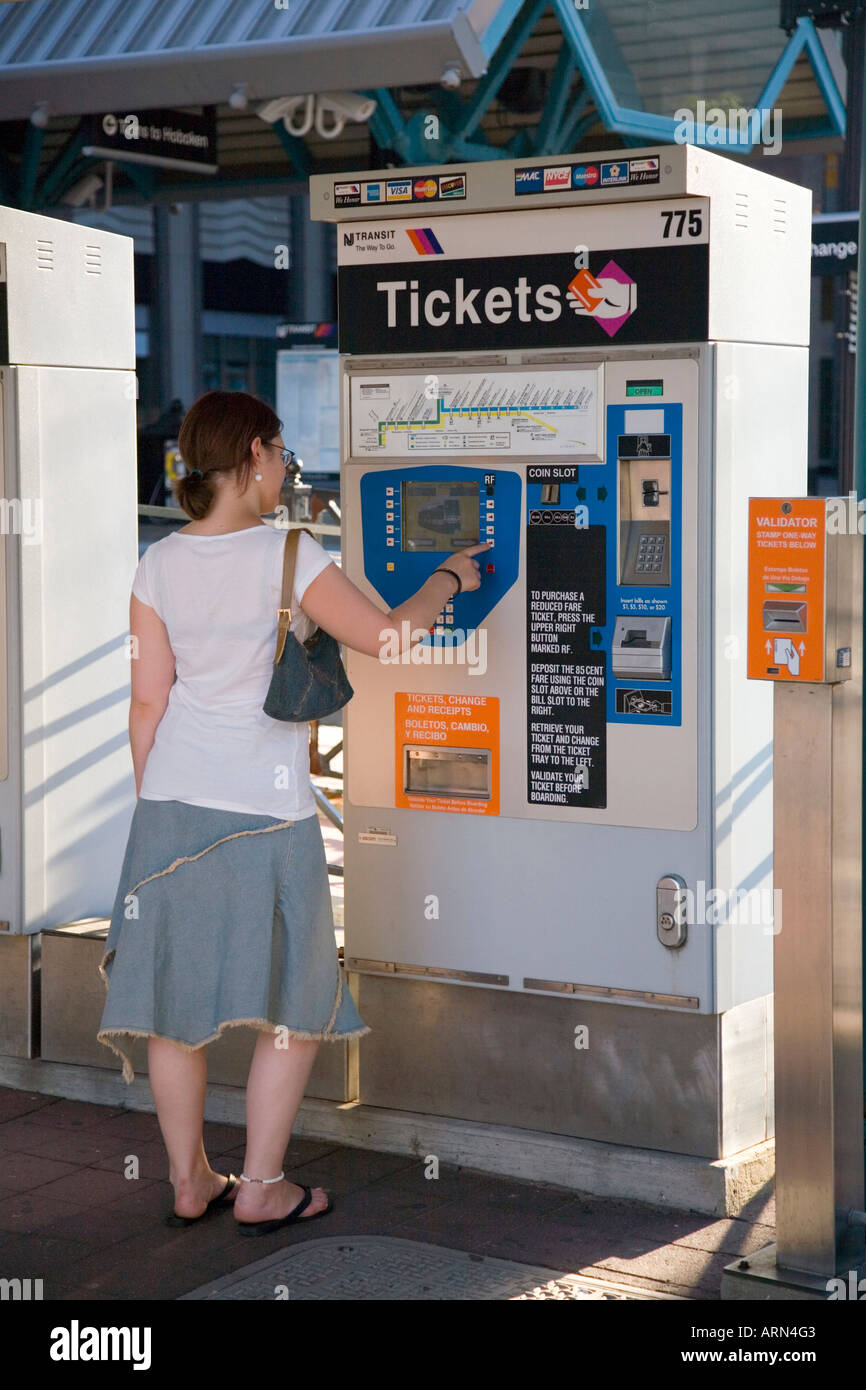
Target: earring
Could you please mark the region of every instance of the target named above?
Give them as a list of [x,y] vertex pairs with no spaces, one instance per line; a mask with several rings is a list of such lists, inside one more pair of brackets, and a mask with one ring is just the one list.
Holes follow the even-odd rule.
[[256,473],[254,476],[256,481],[261,481],[263,477],[260,473]]

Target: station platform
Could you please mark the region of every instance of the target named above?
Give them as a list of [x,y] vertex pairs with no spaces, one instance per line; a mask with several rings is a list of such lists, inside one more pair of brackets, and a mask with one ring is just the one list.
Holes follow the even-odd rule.
[[[198,1295],[221,1280],[224,1297],[256,1298],[248,1268],[305,1242],[323,1247],[356,1242],[369,1272],[369,1238],[389,1238],[393,1280],[394,1254],[405,1253],[404,1241],[419,1245],[411,1276],[422,1274],[431,1299],[600,1297],[671,1298],[718,1301],[724,1267],[766,1246],[774,1237],[774,1199],[771,1183],[737,1217],[717,1219],[675,1208],[589,1196],[566,1188],[499,1177],[443,1163],[437,1180],[425,1180],[423,1158],[293,1137],[284,1168],[293,1181],[326,1187],[335,1210],[306,1232],[302,1224],[252,1241],[238,1236],[230,1210],[215,1214],[198,1226],[177,1231],[162,1222],[173,1198],[156,1115],[3,1087],[0,1091],[0,1246],[4,1273],[40,1274],[45,1301],[175,1300]],[[205,1122],[205,1143],[214,1168],[237,1173],[243,1160],[244,1130],[237,1125]],[[511,1278],[490,1294],[491,1260],[531,1267],[522,1287]],[[477,1258],[464,1265],[460,1289],[453,1293],[454,1251]],[[138,1156],[140,1177],[132,1181],[122,1175],[129,1154]],[[384,1298],[381,1288],[360,1281],[356,1298]],[[314,1289],[300,1297],[334,1296]],[[452,1292],[441,1290],[445,1279],[452,1279]]]

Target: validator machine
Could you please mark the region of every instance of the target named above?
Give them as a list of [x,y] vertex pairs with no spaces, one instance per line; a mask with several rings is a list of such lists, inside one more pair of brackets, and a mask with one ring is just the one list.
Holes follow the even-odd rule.
[[[772,957],[781,915],[772,893],[772,691],[746,678],[747,497],[806,492],[811,191],[704,149],[682,145],[587,155],[312,177],[311,216],[337,224],[341,388],[343,559],[346,574],[380,606],[397,607],[455,550],[488,539],[480,589],[453,597],[411,653],[384,642],[381,659],[346,652],[354,697],[344,711],[346,961],[369,1033],[359,1047],[362,1103],[715,1160],[759,1147],[772,1137]],[[770,611],[798,600],[788,592],[767,595]]]

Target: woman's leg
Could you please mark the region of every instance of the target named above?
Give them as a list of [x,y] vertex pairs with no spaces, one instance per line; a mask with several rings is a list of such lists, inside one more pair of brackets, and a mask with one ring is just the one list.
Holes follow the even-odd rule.
[[[262,1031],[257,1041],[248,1078],[246,1107],[247,1119],[247,1142],[243,1173],[252,1178],[274,1178],[280,1173],[298,1109],[302,1100],[319,1045],[319,1040],[288,1039],[287,1047],[276,1047],[277,1035]],[[241,1183],[234,1206],[237,1219],[252,1222],[283,1217],[296,1207],[304,1195],[300,1186],[285,1180],[274,1184]],[[299,1219],[303,1221],[327,1206],[328,1199],[324,1189],[312,1188],[312,1201]]]
[[166,1039],[150,1037],[148,1041],[148,1063],[150,1083],[156,1104],[159,1123],[169,1158],[169,1176],[175,1191],[174,1211],[178,1216],[195,1217],[203,1213],[208,1202],[225,1187],[225,1176],[215,1173],[206,1157],[203,1139],[203,1126],[206,1080],[206,1049],[186,1050]]

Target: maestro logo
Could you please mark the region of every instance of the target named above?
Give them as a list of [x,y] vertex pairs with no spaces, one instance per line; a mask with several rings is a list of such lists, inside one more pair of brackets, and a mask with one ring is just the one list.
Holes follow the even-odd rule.
[[592,187],[599,183],[599,169],[597,165],[591,164],[589,165],[579,165],[573,166],[572,175],[572,183],[574,188],[579,188]]
[[414,248],[419,255],[444,255],[443,249],[431,228],[415,228],[407,230],[407,234]]
[[636,282],[611,259],[596,277],[584,266],[570,281],[566,297],[571,308],[579,315],[593,317],[608,336],[613,337],[636,309]]

